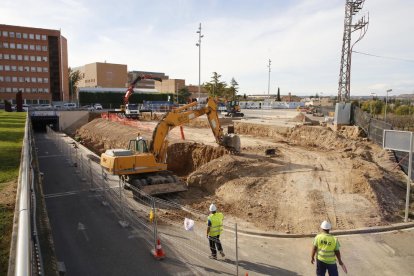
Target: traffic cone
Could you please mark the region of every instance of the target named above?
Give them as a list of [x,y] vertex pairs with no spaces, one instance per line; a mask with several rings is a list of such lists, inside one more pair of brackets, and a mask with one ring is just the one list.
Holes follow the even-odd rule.
[[163,259],[165,256],[165,254],[161,246],[160,240],[158,238],[156,248],[154,252],[152,253],[154,253],[154,257],[157,259]]

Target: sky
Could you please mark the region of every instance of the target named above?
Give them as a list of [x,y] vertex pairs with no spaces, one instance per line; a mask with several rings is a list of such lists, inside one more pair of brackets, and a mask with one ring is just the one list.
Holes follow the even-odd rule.
[[[150,1],[132,0],[2,0],[0,7],[0,24],[59,29],[68,41],[69,66],[74,67],[96,62],[127,64],[129,70],[164,72],[171,78],[185,79],[187,84],[198,85],[199,67],[199,49],[196,45],[198,38],[197,30],[201,22],[203,38],[201,44],[201,83],[210,81],[213,72],[221,74],[221,80],[229,83],[233,77],[239,84],[239,94],[267,94],[269,75],[268,60],[271,59],[270,93],[275,95],[279,86],[282,96],[289,92],[295,95],[337,95],[345,11],[345,0],[260,0],[154,0]],[[353,47],[355,51],[380,56],[376,57],[354,53],[352,57],[351,86],[351,96],[376,94],[380,96],[386,94],[386,90],[391,89],[393,95],[414,93],[414,0],[366,0],[363,10],[354,17],[354,21],[369,13],[369,27],[366,36]],[[354,32],[353,41],[359,35]]]

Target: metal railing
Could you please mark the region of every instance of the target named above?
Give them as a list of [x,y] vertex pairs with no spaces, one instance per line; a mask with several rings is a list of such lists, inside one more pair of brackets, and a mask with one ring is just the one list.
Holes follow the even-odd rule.
[[[210,262],[209,257],[210,253],[209,242],[206,236],[206,222],[208,214],[186,207],[170,199],[167,200],[151,196],[132,186],[127,185],[127,190],[124,180],[118,176],[108,175],[100,168],[98,156],[86,152],[85,148],[64,135],[59,134],[48,128],[48,133],[60,151],[66,158],[67,163],[73,166],[81,182],[85,183],[85,188],[94,193],[96,198],[105,206],[111,208],[119,223],[123,227],[131,227],[138,236],[143,239],[149,249],[155,250],[158,240],[168,244],[170,249],[181,256],[196,261]],[[234,222],[224,222],[224,231],[220,238],[226,257],[235,261],[217,262],[211,264],[217,267],[221,267],[222,271],[231,274],[236,274],[238,270],[237,226]],[[190,219],[194,221],[194,227],[190,230],[186,230],[184,223],[185,219]]]

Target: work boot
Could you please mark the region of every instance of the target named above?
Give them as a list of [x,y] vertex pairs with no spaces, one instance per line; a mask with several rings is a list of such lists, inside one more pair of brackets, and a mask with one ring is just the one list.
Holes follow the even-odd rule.
[[223,251],[220,251],[220,254],[224,259],[225,255]]
[[210,255],[209,258],[215,260],[217,260],[217,256]]

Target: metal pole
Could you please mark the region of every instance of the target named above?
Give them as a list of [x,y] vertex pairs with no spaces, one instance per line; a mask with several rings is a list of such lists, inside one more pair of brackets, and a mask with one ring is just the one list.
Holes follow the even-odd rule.
[[153,222],[154,245],[154,250],[156,250],[157,242],[157,222],[155,206],[155,201],[152,197],[151,199],[152,203],[152,208],[154,217]]
[[236,251],[236,275],[239,275],[239,269],[238,254],[238,238],[237,223],[235,225],[235,235]]
[[387,117],[387,107],[388,97],[388,93],[392,91],[392,89],[390,89],[386,91],[386,100],[385,111],[384,120],[386,123]]
[[270,92],[270,79],[271,65],[271,61],[269,58],[268,69],[269,67],[268,74],[268,95],[271,95],[269,94]]
[[410,196],[410,192],[412,173],[412,159],[414,144],[413,146],[414,140],[413,132],[411,132],[410,138],[410,142],[409,161],[408,168],[407,187],[406,201],[405,216],[405,222],[408,222],[409,204]]
[[201,92],[201,38],[204,36],[201,33],[201,23],[199,23],[199,28],[197,32],[199,34],[198,43],[195,45],[199,47],[199,73],[198,90],[198,99],[200,102]]

